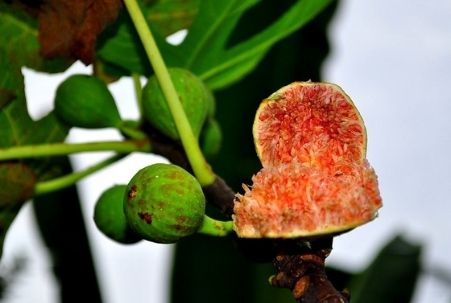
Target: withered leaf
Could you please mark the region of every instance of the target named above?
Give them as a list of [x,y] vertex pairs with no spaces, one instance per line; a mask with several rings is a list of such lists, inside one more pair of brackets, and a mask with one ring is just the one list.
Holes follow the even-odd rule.
[[44,0],[38,15],[39,25],[39,38],[41,46],[41,54],[46,58],[64,57],[81,60],[84,64],[89,64],[93,61],[97,36],[102,32],[107,25],[115,20],[121,7],[121,0]]
[[36,177],[33,171],[27,166],[21,163],[4,162],[0,164],[0,209],[6,208],[22,202],[32,197],[34,186],[36,181]]

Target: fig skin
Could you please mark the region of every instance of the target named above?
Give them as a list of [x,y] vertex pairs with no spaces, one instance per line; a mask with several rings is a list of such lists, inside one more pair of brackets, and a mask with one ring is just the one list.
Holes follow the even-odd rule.
[[94,221],[99,230],[105,235],[111,239],[123,244],[131,244],[140,241],[141,239],[137,234],[132,231],[128,223],[127,223],[123,208],[123,199],[126,189],[126,185],[114,185],[103,192],[96,203],[94,211]]
[[[179,68],[169,68],[168,70],[182,105],[193,131],[194,135],[198,138],[203,125],[208,114],[214,112],[214,101],[211,94],[207,89],[203,82],[196,76],[187,70]],[[156,76],[151,76],[142,91],[143,114],[146,120],[162,133],[174,140],[179,140],[180,138],[170,111],[169,107],[161,90]]]
[[55,112],[58,118],[67,124],[71,126],[91,129],[113,127],[118,127],[121,123],[121,118],[114,99],[107,86],[103,81],[93,76],[82,74],[77,74],[69,77],[62,82],[57,88],[54,102],[55,108]]
[[210,159],[218,154],[220,150],[222,141],[222,132],[219,123],[215,119],[209,118],[203,127],[200,139],[200,143],[202,151],[205,156]]
[[148,166],[137,172],[127,185],[126,194],[124,198],[124,209],[127,220],[133,230],[143,238],[150,241],[158,243],[174,243],[181,238],[188,236],[196,232],[202,224],[205,212],[205,198],[200,185],[196,178],[183,169],[173,164],[163,164],[159,163]]

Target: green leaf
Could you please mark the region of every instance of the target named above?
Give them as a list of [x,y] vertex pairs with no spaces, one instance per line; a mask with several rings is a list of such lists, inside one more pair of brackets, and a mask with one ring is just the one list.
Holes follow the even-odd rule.
[[414,292],[416,283],[421,269],[420,261],[422,249],[420,245],[413,244],[398,235],[385,245],[366,270],[355,276],[351,284],[351,303],[371,303],[382,302],[387,303],[394,302],[410,302]]
[[[23,12],[12,8],[2,2],[0,6],[0,71],[0,137],[0,148],[12,146],[39,143],[63,141],[67,134],[68,129],[59,124],[52,114],[38,121],[33,121],[29,115],[27,109],[24,87],[24,79],[20,69],[24,66],[49,72],[64,70],[68,64],[59,61],[43,60],[39,55],[39,48],[37,37],[36,22]],[[47,179],[53,174],[60,171],[54,163],[48,159],[40,159],[21,162],[2,162],[0,169],[0,187],[2,191],[0,195],[1,202],[0,207],[0,253],[3,246],[3,241],[8,229],[25,201],[32,196],[35,181]]]
[[[239,0],[223,1],[205,0],[200,2],[199,12],[191,27],[185,40],[178,46],[169,45],[155,29],[153,24],[149,24],[155,33],[158,46],[168,66],[187,68],[202,78],[213,89],[218,89],[232,84],[246,75],[258,64],[273,45],[305,25],[333,1],[331,0],[297,0],[271,24],[260,29],[250,37],[230,47],[227,44],[235,28],[237,24],[245,12],[260,1],[254,0]],[[124,17],[115,35],[111,36],[99,49],[98,54],[100,58],[108,62],[116,64],[132,73],[132,72],[149,75],[150,68],[141,46],[137,43],[138,39],[129,21]],[[265,17],[273,17],[271,11],[267,11]],[[247,18],[255,18],[255,16],[247,16]]]
[[[307,0],[297,1],[272,24],[250,38],[226,50],[225,45],[229,36],[240,16],[246,10],[257,2],[253,0],[245,1],[228,1],[229,6],[221,8],[215,4],[207,8],[211,10],[205,19],[201,19],[201,15],[206,8],[200,7],[200,13],[187,37],[180,47],[181,53],[187,53],[191,49],[186,61],[185,65],[196,73],[213,89],[222,88],[240,79],[255,67],[274,44],[303,26],[325,8],[332,1],[320,0]],[[195,29],[213,23],[214,28],[207,31],[202,35],[198,35]],[[216,21],[214,15],[218,15]],[[205,1],[206,6],[209,1]]]
[[[97,57],[109,66],[123,69],[116,71],[126,75],[134,73],[150,76],[152,72],[151,67],[135,29],[133,23],[124,9],[115,23],[106,30],[100,37],[97,49]],[[164,48],[165,55],[172,53],[171,57],[177,57],[174,47],[170,45],[165,41],[165,37],[179,30],[190,27],[194,18],[197,14],[200,0],[158,0],[156,1],[140,1],[142,10],[151,27],[160,48]],[[180,66],[180,64],[175,64],[172,66]]]
[[150,7],[146,11],[146,18],[154,27],[156,31],[165,36],[175,33],[179,30],[189,28],[198,12],[198,9],[200,0],[161,0],[151,1],[144,1],[145,7]]

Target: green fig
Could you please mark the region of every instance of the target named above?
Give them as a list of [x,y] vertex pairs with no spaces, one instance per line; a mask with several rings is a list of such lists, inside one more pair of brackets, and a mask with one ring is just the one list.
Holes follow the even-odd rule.
[[[203,82],[196,76],[187,70],[179,68],[170,68],[169,73],[191,126],[195,136],[198,137],[203,125],[209,111],[213,110],[209,98],[211,98],[207,89]],[[142,91],[143,114],[147,121],[164,134],[174,140],[179,140],[180,138],[166,100],[161,90],[156,77],[151,76]]]
[[94,220],[96,225],[101,232],[111,239],[123,244],[131,244],[139,241],[142,239],[135,233],[134,233],[128,224],[125,217],[123,203],[127,185],[115,185],[104,191],[97,201],[94,210]]
[[121,118],[113,97],[105,83],[101,80],[93,76],[81,74],[77,74],[69,77],[59,85],[56,91],[55,101],[55,110],[56,114],[62,121],[71,126],[86,128],[90,129],[112,127],[118,127],[121,123]]
[[221,147],[222,138],[222,134],[220,126],[218,122],[214,119],[210,118],[206,122],[202,130],[200,141],[200,145],[203,153],[208,159],[218,154]]
[[153,164],[138,171],[128,184],[124,201],[124,207],[126,218],[133,230],[143,238],[158,243],[174,243],[181,238],[188,236],[196,232],[200,227],[203,221],[205,212],[205,198],[201,187],[196,178],[180,167],[172,164]]

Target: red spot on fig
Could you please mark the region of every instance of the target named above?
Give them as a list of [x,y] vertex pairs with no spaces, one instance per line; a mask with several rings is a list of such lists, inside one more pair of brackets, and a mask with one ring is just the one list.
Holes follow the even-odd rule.
[[142,212],[138,213],[138,216],[148,224],[151,224],[152,222],[152,215],[146,212]]
[[127,194],[127,197],[129,201],[135,198],[137,194],[137,186],[135,185],[133,185],[130,189]]

